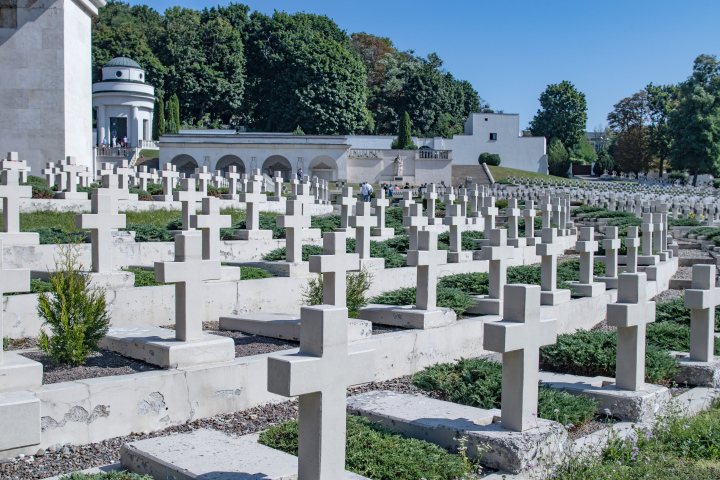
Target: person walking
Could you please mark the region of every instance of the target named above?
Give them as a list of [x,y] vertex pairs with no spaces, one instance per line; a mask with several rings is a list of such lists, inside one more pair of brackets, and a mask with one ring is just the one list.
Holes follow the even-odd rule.
[[298,180],[302,180],[303,176],[303,170],[300,166],[297,171],[297,176]]

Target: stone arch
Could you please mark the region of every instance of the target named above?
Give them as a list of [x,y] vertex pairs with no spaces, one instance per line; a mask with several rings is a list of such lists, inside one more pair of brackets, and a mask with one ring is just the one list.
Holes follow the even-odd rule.
[[292,167],[290,161],[285,157],[281,155],[272,155],[265,160],[262,167],[262,173],[272,177],[275,171],[281,171],[283,180],[287,183],[290,179],[292,172]]
[[215,166],[215,170],[221,170],[224,174],[228,171],[228,167],[235,165],[237,168],[237,172],[241,174],[246,174],[246,169],[244,161],[239,157],[235,155],[229,154],[231,155],[226,155],[220,158]]
[[195,169],[198,168],[198,162],[191,156],[186,154],[182,154],[175,157],[171,162],[175,166],[177,171],[185,174],[186,178],[190,177],[191,175],[195,173]]
[[314,158],[310,163],[308,168],[311,179],[316,176],[320,179],[330,182],[338,181],[338,167],[336,162],[330,157],[326,155],[321,155]]

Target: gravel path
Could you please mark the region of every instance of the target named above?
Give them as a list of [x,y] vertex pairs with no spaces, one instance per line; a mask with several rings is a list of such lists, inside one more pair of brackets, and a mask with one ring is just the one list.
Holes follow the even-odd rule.
[[109,351],[102,350],[89,355],[84,365],[75,367],[64,365],[55,365],[45,353],[40,351],[28,352],[23,352],[21,356],[43,363],[43,385],[93,378],[125,375],[154,370],[158,370],[158,367],[143,362],[130,359]]
[[671,278],[676,279],[691,279],[692,277],[692,267],[678,267],[677,271],[676,272]]
[[663,303],[679,298],[684,298],[684,290],[670,290],[670,289],[662,292],[654,297],[652,300],[658,303]]
[[678,249],[678,258],[712,258],[709,252],[703,250],[695,249]]

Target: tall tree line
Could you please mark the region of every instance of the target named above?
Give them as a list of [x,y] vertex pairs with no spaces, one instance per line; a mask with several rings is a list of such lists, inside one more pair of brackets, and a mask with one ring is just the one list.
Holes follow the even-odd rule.
[[425,58],[397,50],[390,39],[362,33],[349,35],[326,16],[303,13],[276,12],[270,16],[251,11],[246,5],[231,3],[227,6],[198,10],[178,7],[170,8],[162,14],[145,5],[131,6],[119,0],[110,0],[93,23],[93,59],[94,81],[99,81],[103,65],[116,56],[128,56],[139,62],[147,72],[147,80],[166,101],[175,93],[179,100],[180,122],[190,124],[233,123],[246,126],[253,131],[293,131],[298,127],[308,134],[392,134],[397,131],[399,120],[406,111],[412,120],[412,134],[423,136],[448,136],[462,132],[467,115],[489,108],[468,82],[456,79],[442,68],[442,60],[434,53]]

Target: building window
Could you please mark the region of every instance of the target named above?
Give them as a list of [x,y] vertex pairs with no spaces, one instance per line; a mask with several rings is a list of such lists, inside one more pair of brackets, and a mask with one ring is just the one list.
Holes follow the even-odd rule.
[[0,28],[17,28],[17,0],[0,0]]
[[488,121],[488,119],[486,116],[484,120],[487,121]]
[[493,141],[497,140],[497,133],[490,133],[489,136],[489,140]]
[[122,73],[121,71],[117,71],[116,73],[116,77],[120,78],[121,76],[122,78]]

